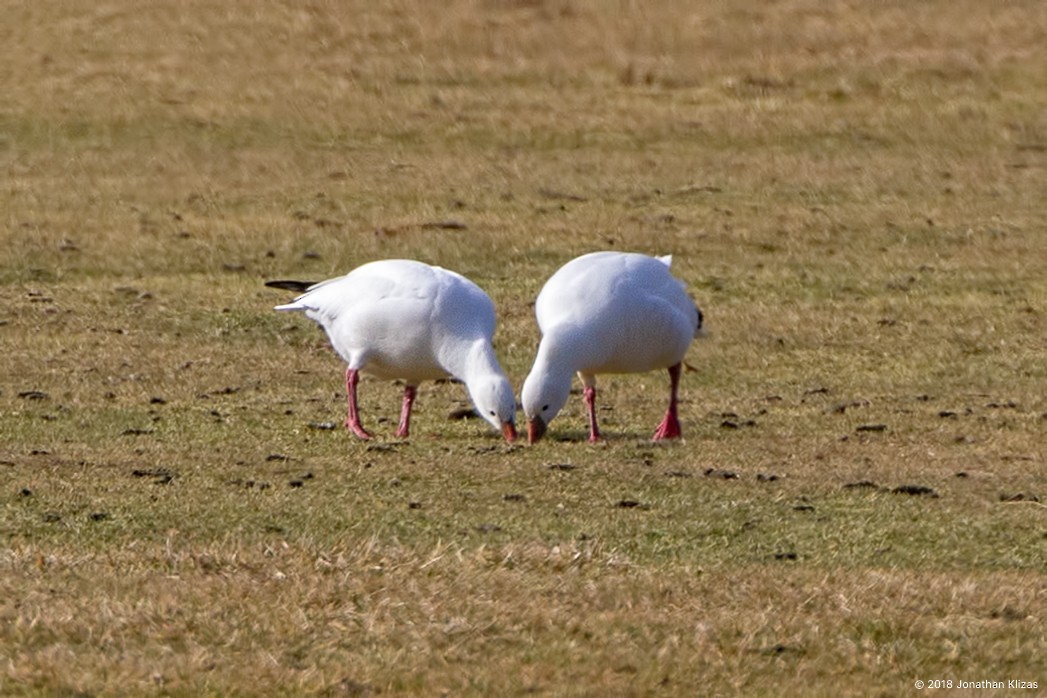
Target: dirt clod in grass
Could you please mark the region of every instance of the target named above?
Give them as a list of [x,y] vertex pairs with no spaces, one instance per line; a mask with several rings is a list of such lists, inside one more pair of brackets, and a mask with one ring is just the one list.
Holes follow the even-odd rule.
[[456,220],[447,220],[445,221],[439,221],[423,223],[420,227],[424,230],[467,230],[468,226],[463,222]]
[[780,475],[772,474],[758,473],[756,477],[757,481],[762,482],[772,482],[776,481],[780,479]]
[[728,470],[715,468],[707,468],[704,472],[705,477],[728,480],[739,479],[739,476],[736,472]]
[[986,404],[986,407],[992,409],[1018,409],[1019,407],[1018,403],[1012,400],[1007,400],[1009,401],[1001,402],[994,401]]
[[1040,498],[1033,494],[1019,492],[1017,493],[1002,493],[999,498],[1001,502],[1039,502]]
[[993,619],[1003,620],[1009,622],[1016,622],[1026,620],[1031,615],[1027,612],[1009,605],[1004,605],[1003,607],[993,610],[990,616]]
[[45,400],[50,398],[49,394],[43,391],[37,390],[30,390],[26,391],[18,392],[18,397],[27,400]]
[[289,459],[288,455],[277,453],[266,455],[265,462],[281,462],[288,461]]
[[926,486],[906,484],[898,486],[891,489],[891,493],[896,494],[902,494],[914,496],[926,496],[932,498],[938,498],[940,495],[932,488]]
[[779,552],[774,554],[774,559],[782,561],[794,561],[798,560],[798,554],[793,551],[785,551],[783,552]]
[[617,502],[616,507],[626,509],[636,509],[645,510],[650,509],[650,505],[641,502],[636,500],[628,499],[622,499]]
[[867,400],[862,399],[860,400],[854,400],[842,403],[838,403],[831,408],[829,412],[836,414],[845,414],[850,408],[858,408],[869,407],[871,403]]
[[685,470],[670,470],[665,473],[667,477],[676,478],[689,478],[693,477],[693,473],[689,471]]
[[153,469],[136,469],[132,470],[132,476],[138,478],[153,478],[156,484],[169,484],[178,474],[166,468],[155,468]]
[[870,433],[885,432],[888,428],[886,424],[867,424],[865,425],[860,425],[856,428],[856,432],[863,433]]
[[455,409],[448,413],[447,418],[449,420],[454,421],[477,418],[475,411],[471,408],[463,407],[461,408]]
[[577,466],[573,464],[569,463],[554,463],[547,466],[550,470],[564,471],[565,472],[574,470]]
[[801,647],[786,645],[778,642],[777,644],[757,650],[760,654],[768,656],[780,656],[788,654],[796,654],[801,655],[805,653],[805,650]]

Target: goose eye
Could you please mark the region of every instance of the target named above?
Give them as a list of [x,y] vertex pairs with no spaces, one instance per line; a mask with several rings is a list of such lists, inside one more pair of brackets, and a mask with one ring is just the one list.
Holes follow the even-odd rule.
[[490,416],[496,416],[496,414],[494,410],[490,410],[489,413]]
[[548,410],[550,406],[547,404],[543,406],[542,409],[543,412]]

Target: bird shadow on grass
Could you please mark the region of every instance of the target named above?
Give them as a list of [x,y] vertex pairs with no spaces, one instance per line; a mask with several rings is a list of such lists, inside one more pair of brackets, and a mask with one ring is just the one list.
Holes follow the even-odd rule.
[[577,444],[597,447],[634,446],[668,446],[685,442],[685,438],[658,440],[652,438],[654,431],[653,427],[650,432],[637,430],[601,429],[601,438],[595,442],[589,442],[589,433],[587,429],[577,430],[563,430],[546,436],[544,441],[561,444]]

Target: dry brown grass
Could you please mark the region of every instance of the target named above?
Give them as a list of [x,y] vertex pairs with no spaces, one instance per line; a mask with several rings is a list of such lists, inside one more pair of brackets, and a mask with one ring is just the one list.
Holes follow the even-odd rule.
[[[782,579],[771,579],[762,565],[704,572],[680,569],[665,574],[588,547],[516,545],[464,549],[448,543],[420,552],[368,539],[353,549],[306,550],[293,548],[188,552],[172,533],[166,552],[156,558],[131,550],[101,562],[17,552],[20,573],[4,585],[35,590],[21,599],[19,613],[4,619],[19,650],[8,669],[8,679],[53,690],[197,691],[222,692],[272,686],[288,691],[435,693],[666,693],[726,692],[775,693],[782,681],[851,694],[892,693],[902,688],[901,676],[948,675],[981,676],[966,667],[1002,665],[1011,673],[1028,677],[1042,648],[1030,647],[1012,632],[1042,600],[1039,576],[1026,571],[954,575],[940,571],[798,570]],[[48,628],[69,628],[74,617],[87,637],[52,637]],[[40,579],[62,584],[60,589],[43,590]],[[928,654],[943,668],[925,669]],[[541,603],[506,603],[521,596]]]
[[[18,3],[0,24],[0,165],[5,173],[0,224],[0,502],[0,694],[661,695],[904,695],[918,679],[1047,681],[1045,473],[1047,259],[1043,181],[1047,155],[1047,7],[1040,2],[728,3],[462,0],[440,5],[404,0],[386,3]],[[548,274],[574,254],[605,247],[667,253],[706,311],[712,338],[695,346],[683,387],[684,443],[654,446],[645,440],[664,406],[664,375],[601,379],[607,444],[587,446],[577,397],[537,447],[508,449],[476,422],[447,420],[465,398],[458,385],[424,386],[411,442],[364,444],[308,425],[341,419],[340,365],[311,326],[268,311],[282,297],[260,285],[270,276],[330,277],[372,258],[410,256],[458,269],[486,287],[499,307],[498,353],[517,384],[527,371],[537,338],[530,303]],[[361,392],[367,421],[387,438],[398,402],[396,388],[372,381]]]

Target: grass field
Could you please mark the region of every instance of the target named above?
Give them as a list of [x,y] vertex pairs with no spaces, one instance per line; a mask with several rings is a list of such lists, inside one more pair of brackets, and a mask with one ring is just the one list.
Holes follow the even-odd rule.
[[[0,29],[0,353],[0,693],[7,695],[912,695],[919,680],[931,695],[1035,695],[1005,682],[1047,683],[1047,6],[1037,0],[908,2],[539,0],[79,3],[7,3]],[[482,421],[450,417],[469,403],[459,384],[423,384],[409,442],[393,440],[401,388],[372,379],[361,384],[364,419],[379,438],[364,444],[343,431],[343,366],[308,320],[270,311],[288,295],[262,286],[270,277],[327,279],[375,258],[410,257],[456,269],[486,288],[500,310],[496,350],[517,388],[527,373],[538,338],[531,303],[546,278],[572,256],[601,248],[674,255],[674,270],[704,309],[709,337],[694,343],[682,385],[682,442],[649,442],[668,397],[665,373],[600,378],[604,443],[588,445],[581,396],[574,395],[541,444],[507,446]],[[998,691],[959,682],[1003,681]]]

